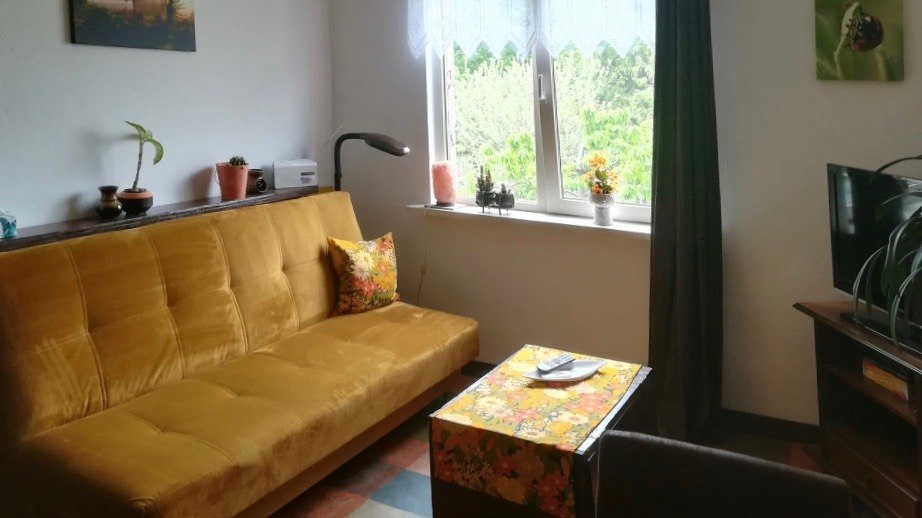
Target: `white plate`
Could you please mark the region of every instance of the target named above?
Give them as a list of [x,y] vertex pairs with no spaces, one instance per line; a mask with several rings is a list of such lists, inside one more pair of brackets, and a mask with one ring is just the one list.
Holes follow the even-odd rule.
[[578,381],[586,379],[594,375],[605,363],[604,361],[584,360],[577,360],[568,365],[544,375],[536,370],[522,374],[527,378],[539,381],[552,382]]

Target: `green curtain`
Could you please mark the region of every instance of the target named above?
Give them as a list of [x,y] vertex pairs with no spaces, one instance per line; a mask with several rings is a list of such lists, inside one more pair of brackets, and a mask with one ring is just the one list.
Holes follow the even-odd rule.
[[650,364],[653,370],[651,376],[656,393],[657,417],[660,435],[689,440],[699,440],[720,408],[722,357],[722,299],[721,218],[709,0],[657,0],[657,18],[653,174],[653,209],[651,255]]

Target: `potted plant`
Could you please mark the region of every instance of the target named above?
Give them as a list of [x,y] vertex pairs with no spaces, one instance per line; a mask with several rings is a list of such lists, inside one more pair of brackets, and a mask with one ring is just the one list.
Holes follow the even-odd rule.
[[501,190],[495,194],[495,202],[499,210],[501,215],[504,208],[509,214],[509,210],[515,206],[515,198],[514,194],[505,184],[501,184]]
[[[922,205],[916,208],[892,231],[886,244],[874,252],[864,263],[854,281],[853,292],[856,322],[862,323],[861,300],[863,299],[865,308],[864,317],[868,319],[872,318],[873,294],[877,288],[884,295],[886,303],[884,308],[888,314],[890,336],[895,346],[900,347],[900,331],[909,328],[911,314],[917,309],[911,307],[912,296],[907,296],[916,288],[922,274]],[[905,192],[886,201],[877,210],[877,218],[881,219],[891,210],[903,210],[903,204],[897,202],[907,198],[919,198],[922,202],[922,191],[917,190]],[[911,160],[922,160],[922,155],[900,159],[888,163],[873,173],[878,174],[899,163]]]
[[594,208],[594,224],[602,226],[608,226],[612,225],[611,207],[615,204],[615,195],[619,187],[617,172],[609,167],[608,159],[600,153],[593,153],[588,162],[588,172],[584,175],[583,179],[590,191],[589,200]]
[[151,191],[139,187],[139,182],[145,143],[154,146],[155,154],[153,160],[154,166],[163,159],[164,149],[161,143],[155,139],[150,131],[138,124],[126,121],[131,126],[135,129],[139,144],[139,149],[136,174],[132,187],[118,192],[118,199],[124,211],[130,216],[137,216],[145,214],[153,205],[153,195]]
[[479,175],[476,180],[477,188],[477,192],[475,196],[475,203],[482,208],[482,213],[487,208],[491,207],[495,201],[496,195],[494,191],[494,184],[492,176],[488,169],[485,173],[484,167],[481,166]]
[[221,195],[222,201],[242,200],[246,197],[247,184],[248,180],[249,166],[244,157],[240,156],[234,156],[227,162],[216,164],[216,171],[221,191]]

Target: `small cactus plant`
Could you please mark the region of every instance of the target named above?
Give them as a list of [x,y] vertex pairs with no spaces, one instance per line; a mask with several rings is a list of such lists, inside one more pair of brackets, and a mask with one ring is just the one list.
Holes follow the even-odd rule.
[[248,164],[245,158],[241,156],[234,156],[229,160],[229,164],[236,167],[249,165]]

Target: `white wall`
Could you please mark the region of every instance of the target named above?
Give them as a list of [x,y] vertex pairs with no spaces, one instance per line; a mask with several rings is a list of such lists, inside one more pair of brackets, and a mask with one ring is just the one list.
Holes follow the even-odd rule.
[[344,123],[344,130],[385,132],[406,141],[414,151],[408,158],[397,159],[353,142],[344,147],[344,189],[350,191],[365,235],[370,238],[393,230],[397,244],[401,291],[406,301],[415,302],[421,262],[428,247],[428,268],[422,298],[423,305],[474,317],[481,323],[481,360],[497,363],[526,343],[554,346],[636,362],[647,361],[649,241],[612,233],[588,232],[491,221],[429,216],[406,210],[405,205],[429,202],[429,173],[425,65],[410,54],[406,36],[406,0],[335,0],[332,5],[334,96],[334,128]]
[[243,153],[254,166],[266,166],[278,159],[306,156],[317,158],[330,184],[330,150],[322,147],[331,132],[331,105],[329,0],[195,0],[198,52],[192,53],[71,45],[66,0],[32,1],[4,0],[0,4],[0,206],[15,212],[23,227],[85,216],[98,199],[97,185],[117,184],[125,188],[133,179],[138,148],[127,139],[132,131],[122,120],[138,121],[151,129],[167,148],[163,163],[153,168],[148,160],[142,173],[142,184],[155,192],[155,203],[161,204],[216,195],[219,190],[210,180],[210,164]]
[[[724,401],[725,407],[815,424],[817,420],[812,322],[790,307],[796,301],[842,298],[832,288],[826,173],[827,161],[874,168],[893,158],[922,153],[922,25],[922,3],[905,1],[906,53],[906,81],[901,83],[823,83],[814,79],[814,26],[812,1],[782,2],[711,0],[712,13],[724,227],[725,306]],[[922,175],[919,165],[900,170],[907,174]]]

